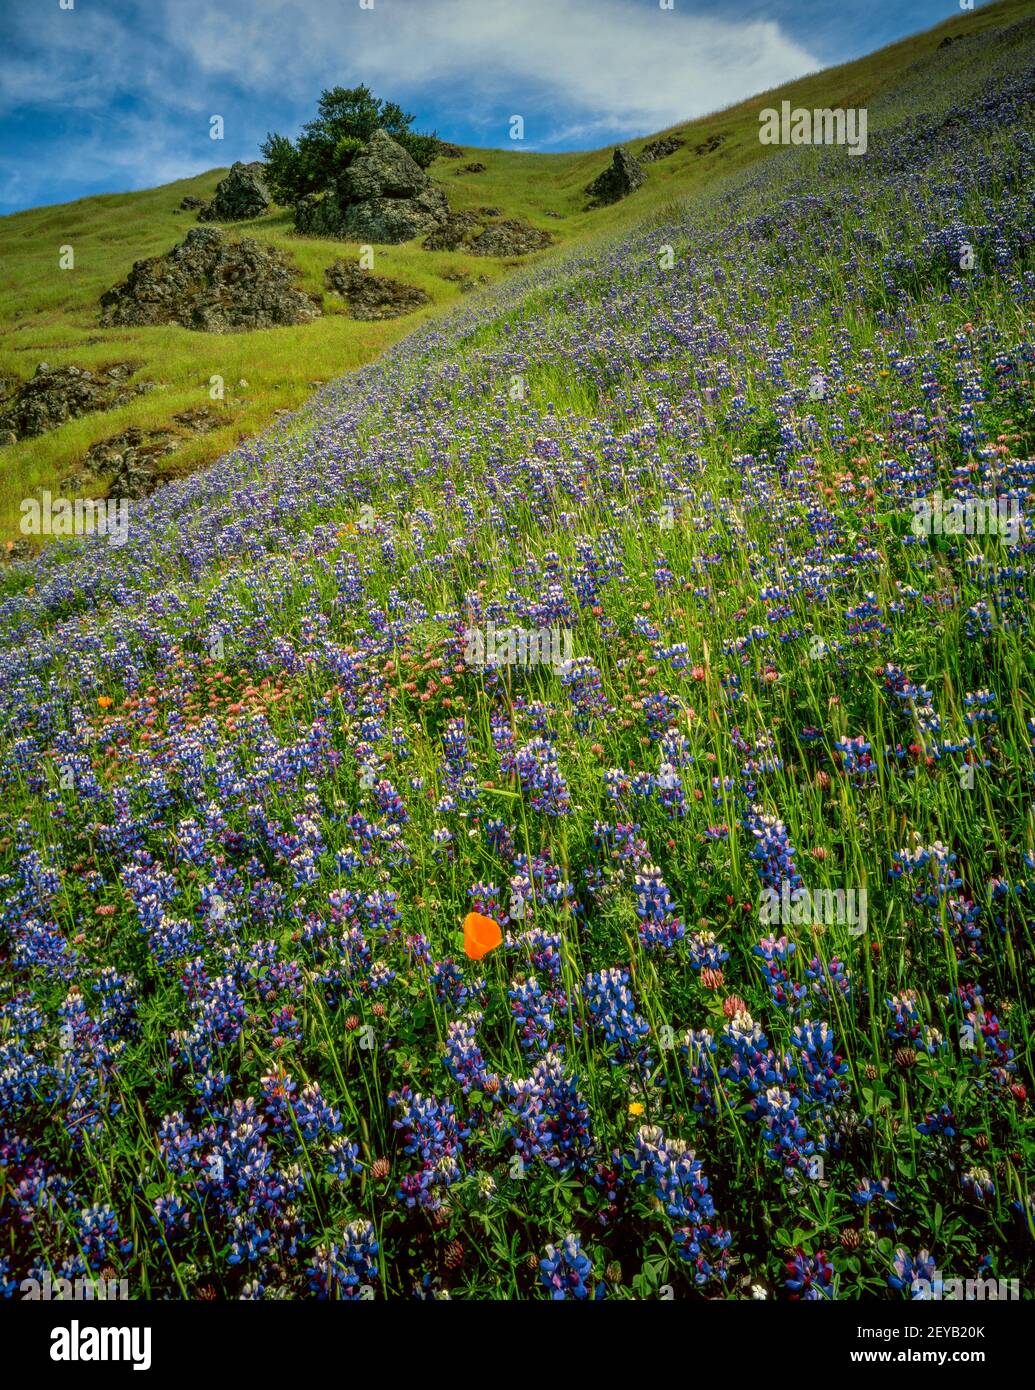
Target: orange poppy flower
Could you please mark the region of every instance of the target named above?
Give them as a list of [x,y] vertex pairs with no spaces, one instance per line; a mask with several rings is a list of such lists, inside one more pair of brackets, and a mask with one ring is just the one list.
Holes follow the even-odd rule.
[[97,702],[102,709],[107,709],[113,703],[111,697],[105,696],[99,696]]
[[479,913],[471,912],[464,919],[463,927],[465,952],[470,959],[478,960],[502,944],[502,935],[500,927],[496,921]]

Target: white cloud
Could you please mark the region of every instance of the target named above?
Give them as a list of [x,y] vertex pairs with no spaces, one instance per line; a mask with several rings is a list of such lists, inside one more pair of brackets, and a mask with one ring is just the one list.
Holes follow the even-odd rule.
[[[480,124],[478,105],[491,109],[505,96],[527,94],[526,128],[540,115],[545,126],[555,110],[585,114],[595,129],[619,129],[642,134],[727,105],[819,67],[818,60],[771,21],[717,19],[620,0],[380,0],[372,11],[360,11],[354,0],[297,0],[289,6],[278,0],[252,0],[244,24],[231,23],[209,0],[176,0],[171,14],[199,71],[225,79],[244,70],[253,82],[271,80],[302,97],[313,90],[314,73],[344,82],[364,80],[378,92],[422,94]],[[545,127],[536,136],[538,143],[552,143],[553,131]]]
[[[143,187],[251,155],[268,128],[289,130],[312,114],[318,92],[324,85],[366,83],[378,93],[428,114],[442,137],[474,130],[483,144],[509,146],[507,118],[519,112],[526,122],[525,150],[645,134],[742,99],[821,66],[775,22],[694,16],[682,5],[664,12],[648,0],[374,0],[374,10],[360,10],[358,0],[128,0],[116,7],[83,4],[68,12],[30,0],[5,0],[10,47],[0,74],[0,114],[39,124],[39,136],[7,148],[4,181],[24,201],[50,186]],[[227,117],[226,144],[207,141],[207,116],[217,112]]]

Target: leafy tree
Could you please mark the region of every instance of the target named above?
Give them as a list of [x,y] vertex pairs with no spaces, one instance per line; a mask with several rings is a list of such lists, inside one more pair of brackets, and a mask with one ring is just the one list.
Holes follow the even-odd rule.
[[318,105],[318,117],[304,126],[296,144],[280,134],[270,133],[262,146],[266,167],[266,178],[274,197],[281,203],[294,204],[307,194],[324,191],[348,166],[355,154],[370,138],[376,129],[383,128],[402,146],[421,167],[426,167],[436,155],[438,143],[434,134],[422,135],[411,130],[414,118],[394,102],[380,101],[365,85],[352,88],[335,87],[322,92]]

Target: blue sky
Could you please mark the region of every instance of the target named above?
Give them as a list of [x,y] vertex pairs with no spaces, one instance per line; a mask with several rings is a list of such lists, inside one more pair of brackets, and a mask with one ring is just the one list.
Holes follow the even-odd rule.
[[[270,129],[291,135],[312,115],[322,87],[363,83],[417,115],[417,126],[461,143],[508,146],[510,116],[524,115],[526,148],[547,151],[603,146],[715,110],[803,73],[856,57],[959,13],[959,0],[676,0],[668,11],[655,0],[0,0],[0,213],[112,191],[149,187],[258,155],[258,145]],[[224,140],[210,140],[210,116],[224,117]]]

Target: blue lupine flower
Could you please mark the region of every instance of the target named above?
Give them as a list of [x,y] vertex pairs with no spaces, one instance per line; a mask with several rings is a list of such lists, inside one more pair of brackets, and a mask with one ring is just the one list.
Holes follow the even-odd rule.
[[606,1290],[602,1282],[596,1284],[591,1295],[592,1263],[581,1249],[579,1238],[573,1234],[567,1234],[557,1246],[547,1244],[545,1257],[540,1260],[541,1283],[548,1291],[552,1300],[561,1301],[571,1298],[581,1301],[591,1297],[596,1301],[605,1296]]

